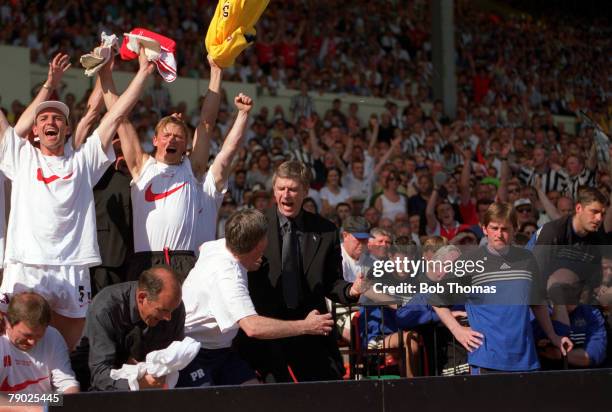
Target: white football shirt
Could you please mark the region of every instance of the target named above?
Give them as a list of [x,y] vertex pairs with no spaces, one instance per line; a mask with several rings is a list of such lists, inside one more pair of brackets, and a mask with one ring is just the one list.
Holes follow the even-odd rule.
[[229,348],[239,329],[238,321],[246,317],[257,314],[250,297],[248,289],[247,271],[227,249],[224,238],[203,244],[200,249],[200,255],[195,266],[188,275],[183,285],[182,292],[186,311],[185,328],[185,334],[200,342],[203,348],[212,349]]
[[201,183],[197,181],[193,173],[190,161],[187,157],[179,165],[168,165],[158,161],[152,155],[144,165],[138,179],[131,182],[131,195],[133,210],[134,252],[152,251],[162,251],[166,247],[172,250],[195,251],[196,245],[195,231],[197,227],[197,220],[201,202],[199,187]]
[[42,339],[29,351],[25,352],[14,346],[6,335],[0,336],[0,357],[3,366],[0,370],[0,392],[41,393],[48,393],[54,391],[64,392],[67,388],[79,386],[71,366],[67,347],[65,341],[58,331],[52,327],[48,327]]
[[8,225],[5,259],[12,262],[19,262],[32,265],[71,265],[94,266],[101,263],[98,246],[93,193],[92,189],[104,171],[115,159],[113,147],[109,145],[107,151],[103,150],[101,141],[96,130],[78,150],[65,152],[64,156],[46,156],[26,140],[19,138],[11,127],[5,134],[0,147],[0,170],[13,182],[11,197],[11,210]]
[[201,197],[201,204],[198,213],[198,225],[196,235],[196,247],[200,247],[203,243],[217,239],[216,235],[218,212],[223,202],[224,196],[228,189],[227,181],[222,191],[218,191],[215,185],[215,181],[212,173],[208,172],[204,178],[204,182],[201,186],[202,189],[200,193]]

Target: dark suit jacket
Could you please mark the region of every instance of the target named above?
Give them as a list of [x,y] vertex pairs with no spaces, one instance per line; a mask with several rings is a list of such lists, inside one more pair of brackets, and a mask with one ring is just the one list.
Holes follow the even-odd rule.
[[102,266],[109,267],[119,267],[123,265],[133,250],[131,218],[130,178],[115,169],[114,165],[111,165],[93,189],[96,213],[97,233],[99,249],[102,261]]
[[264,253],[264,260],[259,270],[248,274],[250,295],[257,311],[260,315],[283,319],[303,319],[312,309],[317,309],[322,313],[327,312],[325,297],[340,303],[357,302],[349,296],[350,284],[344,280],[342,274],[342,261],[338,231],[333,223],[317,215],[304,211],[296,222],[299,231],[303,233],[301,248],[303,272],[301,277],[302,299],[297,309],[293,310],[288,309],[284,299],[281,274],[281,248],[282,244],[276,206],[265,212],[268,219],[268,246]]

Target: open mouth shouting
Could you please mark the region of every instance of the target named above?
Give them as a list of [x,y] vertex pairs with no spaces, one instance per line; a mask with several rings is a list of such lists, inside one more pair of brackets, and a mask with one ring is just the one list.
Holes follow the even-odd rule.
[[56,140],[59,134],[59,130],[57,128],[53,128],[49,127],[51,128],[47,128],[44,132],[45,137],[50,140]]
[[281,200],[280,204],[282,209],[288,212],[290,212],[294,210],[295,206],[295,201],[292,199],[288,199],[284,198],[286,199],[281,199]]

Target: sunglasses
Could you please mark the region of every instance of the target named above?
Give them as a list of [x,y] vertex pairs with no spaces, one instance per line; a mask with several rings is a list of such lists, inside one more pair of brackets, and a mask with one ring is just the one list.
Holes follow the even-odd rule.
[[531,213],[532,211],[532,209],[530,208],[518,208],[517,211],[519,213]]

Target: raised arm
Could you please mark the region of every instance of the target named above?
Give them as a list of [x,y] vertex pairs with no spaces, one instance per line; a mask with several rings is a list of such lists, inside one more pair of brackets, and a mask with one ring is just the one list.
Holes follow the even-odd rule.
[[597,146],[595,141],[594,141],[590,148],[588,157],[586,161],[586,168],[591,171],[595,171],[597,167]]
[[426,213],[427,229],[429,233],[433,233],[438,225],[439,223],[435,215],[435,209],[438,199],[438,188],[435,188],[432,192],[428,200],[426,208]]
[[459,184],[460,194],[460,204],[465,205],[469,204],[471,199],[470,181],[471,169],[471,159],[472,155],[471,150],[467,149],[462,152],[464,162],[462,170]]
[[10,125],[1,109],[0,112],[0,141],[1,141],[6,131],[10,126]]
[[209,86],[201,109],[200,120],[193,139],[193,148],[190,157],[193,173],[199,180],[205,172],[208,164],[208,160],[210,145],[210,141],[213,134],[219,109],[221,97],[221,90],[222,70],[209,55],[208,61],[211,68]]
[[497,200],[501,202],[506,202],[508,198],[507,186],[510,174],[510,169],[508,161],[508,157],[510,149],[510,144],[505,144],[502,148],[500,155],[501,164],[500,177],[500,184],[499,188],[497,192]]
[[104,102],[102,89],[99,81],[96,81],[95,87],[89,97],[85,114],[80,120],[73,136],[72,143],[74,150],[78,149],[85,141],[89,132],[96,122],[103,110]]
[[147,77],[152,73],[155,66],[147,60],[143,49],[141,49],[139,59],[140,67],[138,72],[125,92],[118,98],[112,79],[112,75],[110,63],[100,71],[99,78],[108,112],[101,121],[98,130],[104,149],[109,145],[116,131],[119,132],[123,154],[129,169],[133,177],[137,177],[144,162],[148,156],[141,149],[137,134],[127,117],[142,92]]
[[36,114],[35,116],[36,107],[41,103],[50,99],[54,90],[57,88],[63,75],[71,65],[67,54],[57,54],[49,64],[48,77],[37,95],[20,117],[15,126],[15,133],[21,137],[26,137],[35,122]]
[[561,217],[561,214],[555,206],[550,200],[542,189],[541,178],[539,175],[536,175],[535,180],[535,188],[540,202],[545,211],[551,220],[555,220]]
[[401,144],[401,137],[396,137],[392,142],[389,148],[386,153],[382,156],[376,165],[374,169],[373,175],[377,177],[380,173],[383,167],[387,162],[390,158],[396,148],[398,148]]
[[320,146],[318,141],[318,137],[315,130],[315,120],[311,117],[306,120],[306,124],[305,124],[309,134],[309,145],[314,159],[318,159],[322,157],[324,153]]
[[354,138],[350,136],[349,136],[347,144],[344,152],[342,156],[342,160],[345,162],[350,163],[352,160],[352,155],[354,144]]
[[249,113],[253,106],[253,102],[251,98],[241,93],[233,99],[238,111],[238,113],[233,125],[224,142],[220,152],[216,157],[211,167],[211,172],[215,181],[215,185],[218,191],[222,190],[228,180],[231,169],[231,164],[234,157],[242,143],[242,139],[247,126]]
[[370,156],[374,156],[374,148],[378,140],[379,128],[378,119],[375,117],[371,117],[369,122],[372,126],[372,130],[369,134],[370,136],[369,143],[367,151]]

